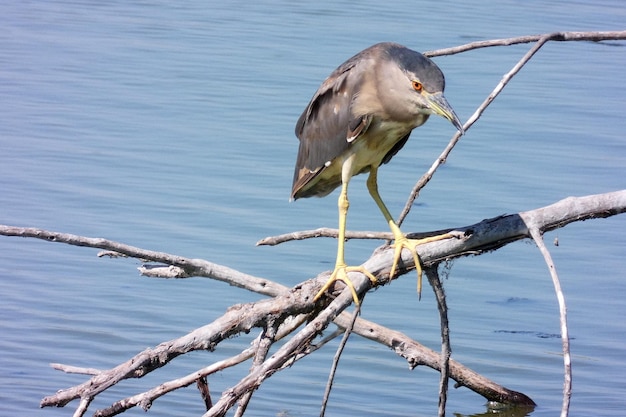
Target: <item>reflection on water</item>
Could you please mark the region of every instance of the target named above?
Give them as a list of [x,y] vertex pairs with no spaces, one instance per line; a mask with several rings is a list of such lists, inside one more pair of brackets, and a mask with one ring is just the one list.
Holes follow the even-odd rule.
[[455,413],[454,415],[457,417],[483,417],[492,416],[496,413],[498,417],[525,417],[531,415],[535,408],[531,406],[503,407],[499,404],[495,404],[487,403],[487,412],[468,415],[466,415]]

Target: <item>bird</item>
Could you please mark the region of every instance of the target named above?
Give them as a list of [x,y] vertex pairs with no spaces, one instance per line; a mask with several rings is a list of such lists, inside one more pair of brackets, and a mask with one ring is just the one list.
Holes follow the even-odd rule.
[[348,184],[353,176],[363,173],[370,173],[366,183],[368,191],[382,213],[394,236],[394,259],[389,277],[394,276],[403,249],[407,248],[412,252],[418,272],[418,292],[421,292],[421,268],[416,246],[440,238],[408,239],[399,228],[379,194],[377,176],[379,167],[389,162],[406,143],[413,130],[426,122],[432,113],[448,120],[463,134],[463,126],[443,94],[445,83],[444,75],[436,64],[422,54],[397,43],[383,42],[371,46],[358,53],[335,69],[321,84],[297,121],[295,131],[299,144],[292,186],[291,199],[326,196],[337,188],[342,187],[338,199],[338,243],[335,267],[329,279],[315,297],[315,302],[337,281],[342,281],[350,288],[355,304],[359,306],[359,299],[353,284],[348,277],[348,272],[357,271],[363,273],[375,284],[377,278],[362,266],[347,266],[344,255],[346,223],[349,205]]

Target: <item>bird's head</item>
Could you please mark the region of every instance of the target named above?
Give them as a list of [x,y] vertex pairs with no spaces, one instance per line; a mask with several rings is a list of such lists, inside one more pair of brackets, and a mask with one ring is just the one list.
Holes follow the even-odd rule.
[[464,132],[462,124],[443,94],[445,86],[445,80],[442,72],[435,63],[423,55],[400,45],[390,44],[383,56],[383,61],[379,67],[378,79],[380,84],[379,96],[385,107],[390,113],[402,118],[416,120],[418,126],[426,121],[428,115],[435,114],[443,117],[448,120],[463,134]]

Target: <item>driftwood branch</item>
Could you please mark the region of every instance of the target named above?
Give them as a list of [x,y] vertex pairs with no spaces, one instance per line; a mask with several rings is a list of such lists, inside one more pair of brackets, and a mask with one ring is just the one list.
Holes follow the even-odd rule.
[[[341,292],[329,305],[330,298],[326,298],[316,305],[312,299],[328,277],[328,272],[288,289],[278,284],[260,286],[259,282],[272,282],[258,277],[248,283],[241,283],[241,276],[238,272],[232,279],[232,284],[260,293],[277,291],[274,298],[244,305],[233,306],[220,318],[181,337],[145,350],[112,369],[100,371],[82,384],[60,391],[42,400],[41,406],[63,406],[74,400],[80,399],[80,410],[86,409],[93,398],[124,379],[141,377],[165,365],[177,356],[196,350],[211,350],[223,340],[236,334],[248,332],[256,327],[266,329],[269,323],[279,324],[279,328],[294,322],[310,321],[305,327],[295,333],[289,333],[290,339],[273,355],[251,369],[250,373],[235,386],[224,393],[208,412],[207,416],[223,415],[243,396],[255,390],[264,380],[308,353],[310,344],[333,319],[341,327],[349,327],[351,316],[339,313],[353,302],[349,290]],[[429,243],[420,247],[420,257],[427,267],[443,261],[493,250],[514,241],[530,237],[529,224],[541,233],[561,227],[575,221],[612,216],[626,211],[626,190],[606,194],[566,199],[551,205],[531,211],[484,220],[476,224],[457,229],[465,238]],[[208,263],[213,268],[207,269],[204,261],[139,249],[116,242],[47,231],[40,229],[0,226],[0,234],[7,236],[33,237],[48,241],[118,251],[127,255],[159,262],[172,261],[187,271],[194,271],[209,276],[227,268]],[[407,360],[412,367],[422,365],[441,370],[441,355],[424,347],[402,334],[359,318],[353,329],[354,333],[388,346]],[[449,364],[450,377],[460,386],[465,386],[493,401],[512,403],[532,404],[532,400],[522,394],[502,387],[451,360]],[[392,248],[382,247],[363,265],[379,279],[379,285],[388,284],[393,252]],[[158,390],[144,396],[120,401],[116,406],[96,412],[97,416],[114,415],[130,406],[142,405],[145,409],[159,394]],[[357,272],[351,275],[358,293],[362,295],[371,288],[371,281]],[[408,255],[402,259],[402,274],[414,268],[412,256]],[[192,384],[201,374],[197,374],[174,384],[180,386]],[[220,275],[220,280],[231,283],[227,276]],[[245,350],[251,357],[256,350]],[[343,286],[338,283],[334,294]]]

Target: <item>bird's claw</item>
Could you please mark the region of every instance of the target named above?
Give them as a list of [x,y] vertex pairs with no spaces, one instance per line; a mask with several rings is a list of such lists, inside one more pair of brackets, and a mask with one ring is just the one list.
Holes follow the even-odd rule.
[[373,284],[377,282],[376,277],[362,266],[355,266],[337,265],[330,277],[322,288],[313,299],[317,301],[321,296],[326,291],[337,281],[341,281],[350,289],[354,301],[357,306],[360,306],[360,301],[354,285],[348,276],[348,272],[359,272],[367,276]]
[[397,236],[394,245],[394,258],[391,270],[390,271],[390,280],[394,276],[398,268],[398,264],[402,254],[402,250],[405,248],[411,251],[413,257],[418,278],[417,287],[418,299],[421,299],[422,279],[423,272],[420,258],[417,252],[417,246],[428,243],[445,239],[451,238],[456,236],[450,233],[447,233],[420,239],[410,239],[403,235]]

